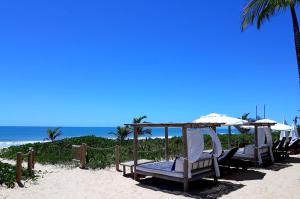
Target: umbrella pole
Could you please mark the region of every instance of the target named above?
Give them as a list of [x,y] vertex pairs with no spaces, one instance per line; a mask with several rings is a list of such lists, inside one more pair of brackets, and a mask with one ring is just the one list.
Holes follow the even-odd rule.
[[228,149],[231,149],[231,126],[228,126]]

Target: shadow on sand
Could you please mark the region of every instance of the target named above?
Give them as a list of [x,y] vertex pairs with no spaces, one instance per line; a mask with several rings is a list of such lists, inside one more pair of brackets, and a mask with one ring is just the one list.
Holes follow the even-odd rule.
[[138,186],[156,191],[160,191],[171,194],[176,195],[181,195],[193,198],[217,198],[225,194],[229,194],[229,193],[237,190],[243,187],[245,185],[240,184],[236,184],[229,182],[220,181],[216,183],[215,184],[213,180],[208,180],[204,179],[194,182],[190,183],[190,187],[189,192],[185,193],[183,191],[183,187],[182,183],[179,183],[171,181],[164,180],[156,178],[145,178],[147,179],[140,180],[140,182]]
[[223,179],[229,180],[240,181],[259,180],[262,180],[266,174],[262,172],[254,170],[245,170],[247,171],[235,170],[233,168],[231,175],[225,175],[224,174]]
[[282,161],[283,164],[298,163],[300,163],[300,158],[298,157],[290,157]]
[[300,158],[294,157],[290,157],[281,161],[278,161],[273,164],[272,165],[261,168],[261,169],[266,170],[278,171],[282,169],[286,169],[285,168],[293,166],[292,164],[299,163],[300,163]]

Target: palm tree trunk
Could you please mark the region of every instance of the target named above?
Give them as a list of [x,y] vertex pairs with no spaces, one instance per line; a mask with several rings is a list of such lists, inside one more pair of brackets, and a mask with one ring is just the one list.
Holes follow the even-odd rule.
[[298,72],[299,86],[300,84],[300,34],[298,21],[296,13],[294,6],[290,6],[291,15],[292,15],[293,26],[294,34],[294,38],[296,53],[298,68]]

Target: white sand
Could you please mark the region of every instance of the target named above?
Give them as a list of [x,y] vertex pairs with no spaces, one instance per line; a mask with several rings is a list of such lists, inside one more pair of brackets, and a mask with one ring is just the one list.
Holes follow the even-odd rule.
[[0,187],[0,199],[26,198],[37,199],[62,199],[105,198],[131,199],[146,198],[152,199],[160,198],[164,199],[169,198],[185,198],[189,197],[194,198],[208,197],[215,198],[220,196],[226,198],[273,198],[300,198],[300,156],[296,156],[284,163],[279,163],[267,168],[251,169],[245,172],[241,171],[231,175],[227,175],[226,179],[222,179],[218,185],[214,186],[211,181],[206,180],[200,181],[200,184],[194,184],[191,192],[187,195],[182,194],[180,184],[173,184],[166,181],[148,179],[141,184],[129,178],[122,176],[122,173],[114,171],[114,169],[96,170],[82,170],[78,168],[70,169],[57,167],[49,165],[36,165],[36,169],[45,172],[36,182],[26,182],[24,188],[17,187],[14,189],[8,189],[4,187]]

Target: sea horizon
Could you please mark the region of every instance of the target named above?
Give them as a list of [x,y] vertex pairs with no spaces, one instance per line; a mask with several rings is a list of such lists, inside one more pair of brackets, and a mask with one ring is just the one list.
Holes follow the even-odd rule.
[[[47,129],[55,127],[43,126],[0,126],[0,148],[8,147],[14,145],[20,145],[30,143],[39,142],[43,142],[47,136]],[[61,139],[74,137],[87,136],[92,136],[92,135],[105,138],[113,139],[116,137],[112,133],[116,131],[116,127],[61,127],[62,135],[58,138]],[[160,138],[164,138],[164,128],[152,128],[152,134],[143,137]],[[169,136],[172,137],[177,136],[181,136],[181,130],[178,128],[170,128],[169,132]],[[227,134],[227,127],[221,127],[217,129],[217,134]],[[237,134],[239,133],[234,127],[232,131],[233,134]],[[133,138],[130,135],[129,138]]]

